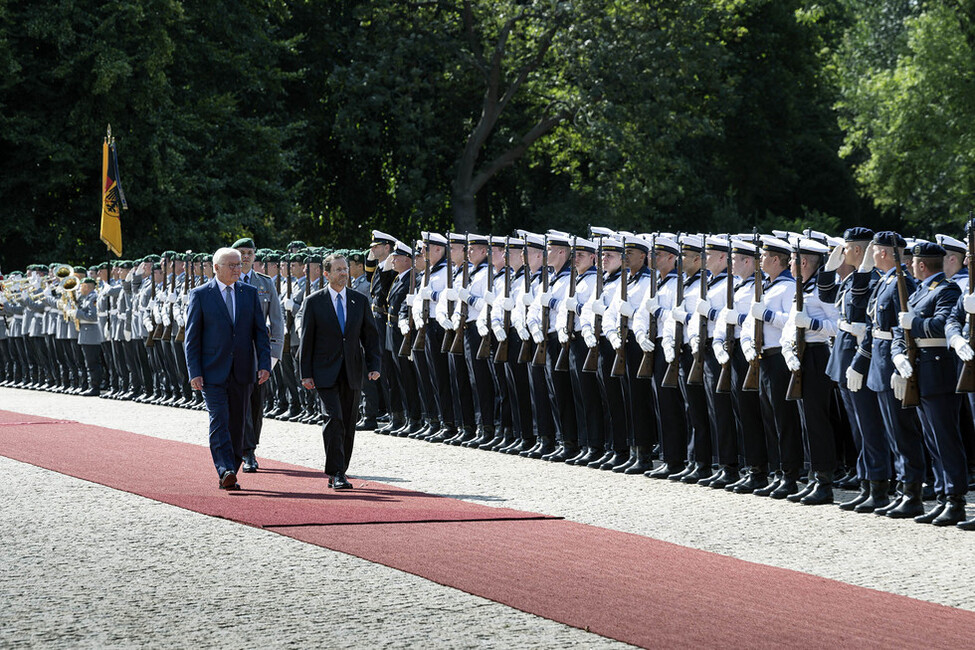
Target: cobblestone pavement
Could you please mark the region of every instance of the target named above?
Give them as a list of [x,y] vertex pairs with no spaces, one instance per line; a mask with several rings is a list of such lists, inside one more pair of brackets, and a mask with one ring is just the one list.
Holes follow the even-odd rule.
[[[1,458],[0,466],[12,491],[0,511],[0,560],[5,568],[0,615],[0,645],[126,646],[205,645],[227,641],[239,645],[307,645],[309,641],[358,647],[436,646],[443,647],[606,647],[619,644],[406,574],[271,533],[208,517]],[[841,511],[834,506],[809,507],[704,488],[359,432],[350,475],[480,503],[562,516],[568,519],[975,611],[975,589],[969,576],[975,543],[972,533]],[[0,388],[0,408],[206,445],[207,415],[203,412]],[[323,461],[320,427],[268,420],[257,456],[320,468]],[[238,541],[231,547],[220,543],[231,537]]]

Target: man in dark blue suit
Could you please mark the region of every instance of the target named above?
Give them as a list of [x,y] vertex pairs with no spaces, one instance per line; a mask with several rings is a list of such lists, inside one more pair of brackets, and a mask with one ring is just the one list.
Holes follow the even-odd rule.
[[263,384],[269,377],[271,368],[269,335],[257,291],[254,287],[238,282],[241,274],[240,252],[230,248],[221,248],[213,256],[214,279],[190,292],[185,337],[185,351],[191,386],[194,390],[202,390],[210,417],[209,442],[221,489],[241,489],[235,480],[242,461],[244,425],[249,416],[250,398],[256,376],[258,384]]
[[366,296],[348,289],[348,263],[341,255],[332,255],[325,259],[324,268],[329,286],[308,296],[302,306],[299,362],[303,386],[310,391],[317,389],[324,417],[323,438],[325,449],[325,473],[329,475],[329,486],[337,490],[353,488],[346,477],[354,441],[356,419],[363,381],[363,366],[367,371],[369,380],[374,381],[380,378],[381,354],[377,325]]

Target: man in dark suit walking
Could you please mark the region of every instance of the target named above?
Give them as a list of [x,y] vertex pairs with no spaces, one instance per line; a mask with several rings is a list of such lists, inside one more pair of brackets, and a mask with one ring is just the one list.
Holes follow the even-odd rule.
[[222,247],[213,256],[214,279],[190,292],[185,337],[185,351],[191,386],[194,390],[202,390],[210,417],[209,442],[221,489],[241,489],[235,480],[242,461],[244,426],[249,417],[250,397],[256,377],[259,386],[269,378],[271,366],[269,336],[257,289],[238,281],[241,273],[241,256],[237,250]]
[[348,263],[342,255],[331,255],[325,259],[324,271],[328,281],[327,288],[308,295],[302,307],[299,361],[303,386],[310,391],[317,389],[324,417],[323,438],[325,449],[325,473],[329,475],[329,486],[335,489],[352,489],[346,475],[353,448],[356,419],[362,386],[364,364],[371,382],[380,378],[381,356],[377,326],[366,296],[348,289]]

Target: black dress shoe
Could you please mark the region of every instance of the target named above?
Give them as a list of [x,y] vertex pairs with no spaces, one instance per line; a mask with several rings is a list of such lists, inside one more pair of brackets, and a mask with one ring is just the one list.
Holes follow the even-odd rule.
[[946,501],[943,495],[937,495],[937,504],[930,512],[915,517],[914,522],[925,524],[930,524],[939,516],[940,516],[946,507]]
[[220,477],[219,486],[223,489],[233,489],[232,486],[236,485],[236,475],[234,471],[229,470],[225,470]]
[[815,473],[814,489],[808,492],[799,502],[803,505],[819,505],[832,504],[834,501],[833,487],[831,482],[831,473]]
[[243,460],[242,471],[245,473],[256,473],[259,467],[258,463],[253,452],[248,452],[243,455]]
[[923,502],[921,496],[922,487],[920,483],[904,483],[902,496],[894,507],[877,509],[875,513],[884,510],[887,517],[897,519],[915,518],[924,515],[924,511]]
[[83,396],[99,396],[101,392],[97,389],[93,388],[88,390],[80,394]]
[[807,484],[804,487],[794,494],[789,495],[785,498],[790,502],[797,503],[808,494],[814,491],[816,487],[814,480],[808,480]]
[[964,497],[959,495],[949,495],[947,498],[947,503],[940,515],[931,522],[934,526],[952,526],[960,523],[965,520],[966,516],[965,508],[966,504]]
[[697,464],[692,462],[686,465],[681,471],[676,474],[668,476],[667,479],[676,482],[681,482],[684,477],[694,472],[697,468]]
[[796,478],[783,477],[778,487],[769,494],[769,498],[780,500],[785,498],[790,495],[795,493],[799,490]]
[[839,503],[839,509],[847,511],[853,511],[855,507],[867,501],[870,494],[870,481],[864,480],[860,482],[860,488],[858,494],[853,499]]
[[768,473],[764,469],[758,468],[750,468],[746,476],[733,487],[732,491],[737,494],[751,494],[757,491],[768,488]]
[[753,490],[752,494],[756,496],[765,497],[769,497],[773,492],[779,488],[783,480],[781,476],[776,475],[773,481],[769,482],[765,487]]
[[677,466],[664,463],[659,468],[644,472],[646,477],[656,479],[667,479],[669,476],[681,473],[684,468]]
[[331,480],[331,487],[336,490],[346,490],[353,489],[352,485],[347,479],[344,473],[340,473],[333,476]]
[[694,469],[690,472],[683,475],[680,480],[682,483],[689,484],[696,484],[700,481],[709,478],[711,474],[710,467],[702,464],[695,464]]
[[611,471],[615,473],[623,473],[638,460],[636,451],[631,447],[629,455],[618,464],[611,467]]
[[356,425],[356,430],[362,430],[364,431],[375,430],[378,428],[378,424],[377,420],[373,419],[366,419]]
[[969,531],[975,530],[975,518],[973,518],[968,520],[957,523],[956,527],[962,530]]

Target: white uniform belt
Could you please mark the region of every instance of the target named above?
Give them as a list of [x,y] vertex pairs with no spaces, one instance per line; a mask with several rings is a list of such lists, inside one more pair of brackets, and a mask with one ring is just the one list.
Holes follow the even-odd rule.
[[893,341],[893,334],[891,331],[887,331],[878,329],[874,329],[871,333],[873,338],[878,340],[882,340]]
[[844,319],[840,319],[838,322],[838,328],[842,331],[849,332],[847,333],[855,334],[853,326],[861,323],[852,323]]
[[944,338],[915,338],[915,343],[918,348],[943,347],[947,347],[947,340]]

